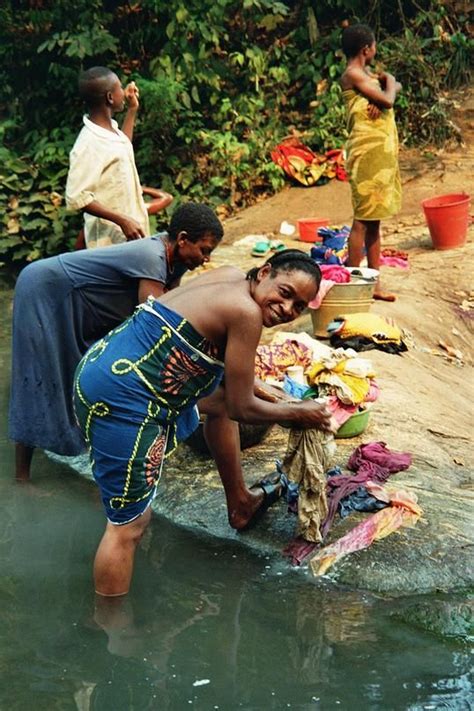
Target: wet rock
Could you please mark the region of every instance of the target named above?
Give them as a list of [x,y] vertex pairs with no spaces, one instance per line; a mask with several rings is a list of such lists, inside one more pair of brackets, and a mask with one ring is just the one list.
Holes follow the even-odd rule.
[[455,637],[468,641],[474,639],[474,596],[467,596],[450,599],[438,599],[431,597],[429,599],[416,601],[394,615],[407,623],[438,635],[445,637]]

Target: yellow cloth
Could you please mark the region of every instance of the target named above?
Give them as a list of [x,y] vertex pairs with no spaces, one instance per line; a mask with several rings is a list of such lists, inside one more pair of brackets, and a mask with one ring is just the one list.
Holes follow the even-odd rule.
[[289,480],[299,484],[298,505],[298,535],[311,542],[322,542],[322,537],[320,531],[320,527],[328,513],[326,493],[326,480],[325,471],[329,468],[335,449],[333,436],[314,429],[299,430],[291,429],[289,436],[287,449],[283,463],[283,469],[286,473]]
[[328,392],[336,394],[340,401],[350,405],[364,403],[370,389],[370,378],[374,377],[375,373],[369,360],[357,357],[357,353],[351,349],[344,349],[340,348],[335,350],[328,356],[312,362],[310,367],[304,372],[310,385],[326,385]]
[[338,331],[338,335],[344,338],[359,336],[370,338],[376,343],[383,343],[392,342],[400,344],[402,337],[400,329],[394,324],[389,322],[379,315],[368,312],[360,312],[340,316],[337,318],[344,319],[343,327]]
[[323,356],[318,359],[314,359],[309,368],[305,371],[308,381],[311,385],[317,382],[317,378],[318,374],[324,371],[331,371],[337,373],[343,373],[361,378],[373,378],[376,374],[374,369],[370,360],[358,357],[357,352],[352,349],[347,349],[339,348],[334,350],[327,356]]
[[369,103],[368,99],[353,89],[349,89],[342,92],[348,116],[347,121],[347,129],[349,136],[346,146],[346,168],[350,179],[354,217],[360,220],[379,220],[393,216],[401,209],[401,185],[398,162],[398,138],[393,109],[383,109],[379,118],[374,120],[369,118],[367,111]]
[[[84,116],[84,125],[78,136],[70,154],[70,166],[66,187],[66,203],[69,210],[81,210],[93,201],[97,201],[110,210],[127,216],[137,221],[143,229],[147,237],[150,233],[148,215],[135,163],[133,147],[129,139],[118,127],[116,122],[112,121],[114,131],[110,131],[99,126]],[[102,247],[125,242],[126,238],[119,226],[112,222],[84,213],[84,225],[86,247]]]
[[333,391],[341,402],[348,405],[358,405],[365,401],[370,389],[370,381],[366,378],[361,378],[341,373],[339,374],[328,372],[322,372],[317,381],[318,384],[324,384],[331,386],[330,391]]

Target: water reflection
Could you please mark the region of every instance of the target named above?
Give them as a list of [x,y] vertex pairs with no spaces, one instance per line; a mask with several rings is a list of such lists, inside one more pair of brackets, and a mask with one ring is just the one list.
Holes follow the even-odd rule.
[[[92,559],[105,523],[96,489],[41,453],[36,456],[34,481],[27,487],[13,483],[13,447],[6,441],[6,406],[8,386],[8,344],[3,338],[0,347],[0,454],[3,468],[0,480],[0,530],[2,630],[0,637],[0,709],[107,711],[162,709],[279,709],[470,709],[469,651],[461,642],[441,639],[403,624],[394,615],[401,602],[316,585],[312,579],[290,571],[285,561],[256,556],[226,542],[203,540],[156,518],[137,555],[133,588],[129,598],[106,610],[94,599],[91,576]],[[7,319],[9,304],[5,303],[0,318]]]

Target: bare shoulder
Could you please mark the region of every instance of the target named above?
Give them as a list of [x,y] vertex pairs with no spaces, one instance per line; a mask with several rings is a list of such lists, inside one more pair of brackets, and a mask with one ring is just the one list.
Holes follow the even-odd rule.
[[201,310],[204,304],[215,312],[221,314],[228,313],[231,318],[234,314],[253,313],[258,307],[250,294],[249,283],[244,272],[234,266],[223,266],[191,278],[179,287],[165,294],[162,300],[171,306],[175,306],[183,312],[193,312],[197,309]]
[[207,283],[227,281],[228,282],[239,281],[245,278],[245,273],[239,268],[229,265],[218,267],[206,272],[198,277],[200,279],[205,279]]
[[342,75],[340,81],[341,88],[344,90],[352,89],[356,87],[359,82],[365,78],[367,78],[363,70],[357,67],[348,66]]

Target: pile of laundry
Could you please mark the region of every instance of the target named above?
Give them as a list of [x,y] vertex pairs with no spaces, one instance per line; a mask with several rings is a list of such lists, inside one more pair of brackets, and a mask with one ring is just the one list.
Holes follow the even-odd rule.
[[[350,473],[345,474],[338,468],[330,469],[323,473],[328,464],[327,435],[310,430],[291,433],[284,461],[279,465],[282,473],[288,478],[287,496],[289,512],[298,513],[298,537],[283,551],[295,565],[299,565],[318,549],[309,562],[311,569],[315,575],[322,575],[338,560],[351,553],[368,547],[375,541],[385,537],[404,526],[414,526],[422,514],[415,495],[403,489],[396,489],[383,486],[393,473],[405,470],[411,465],[412,458],[409,453],[391,451],[384,442],[373,442],[357,447],[349,459],[348,466]],[[320,547],[330,530],[337,512],[344,518],[354,511],[376,512],[333,543],[324,547]]]
[[271,158],[288,176],[305,186],[321,185],[333,178],[344,181],[348,180],[347,174],[344,168],[344,159],[342,150],[338,149],[330,150],[323,154],[314,153],[310,148],[306,146],[296,137],[287,137],[271,151]]
[[303,397],[325,397],[328,405],[339,426],[343,424],[354,414],[377,400],[379,395],[379,388],[375,380],[375,373],[371,361],[361,357],[352,349],[337,348],[331,349],[329,354],[313,361],[305,373],[310,388]]
[[341,226],[335,226],[319,227],[317,234],[322,240],[321,244],[316,244],[311,248],[310,255],[319,265],[344,265],[347,260],[348,254],[348,240],[350,232],[350,227],[346,225]]
[[[368,359],[360,357],[354,350],[341,348],[334,349],[314,339],[307,334],[278,332],[274,337],[270,345],[262,345],[257,348],[255,367],[255,377],[274,385],[281,385],[286,392],[299,399],[315,399],[324,398],[338,425],[342,426],[354,413],[368,407],[377,400],[379,392],[372,363]],[[295,378],[295,366],[299,371],[299,376]]]
[[336,348],[347,348],[362,351],[377,349],[394,354],[400,354],[408,350],[407,346],[402,337],[402,332],[392,319],[388,319],[370,312],[359,312],[340,316],[329,323],[327,327],[331,345]]
[[[314,429],[303,430],[291,429],[284,459],[276,465],[283,481],[289,511],[298,515],[297,538],[283,551],[296,565],[300,564],[313,555],[308,564],[315,575],[322,575],[333,564],[345,555],[364,548],[404,526],[413,526],[422,514],[415,495],[402,489],[385,487],[386,480],[394,473],[405,470],[411,465],[412,458],[409,453],[392,451],[382,442],[373,442],[357,447],[349,458],[347,474],[332,464],[336,448],[333,436]],[[262,380],[282,387],[288,394],[300,398],[313,398],[327,403],[340,426],[362,407],[367,407],[378,398],[379,391],[371,361],[359,356],[355,350],[339,347],[334,349],[304,333],[279,332],[273,337],[272,344],[258,347],[255,368],[256,376]],[[371,516],[334,543],[322,548],[337,514],[344,518],[354,511],[371,512]]]

